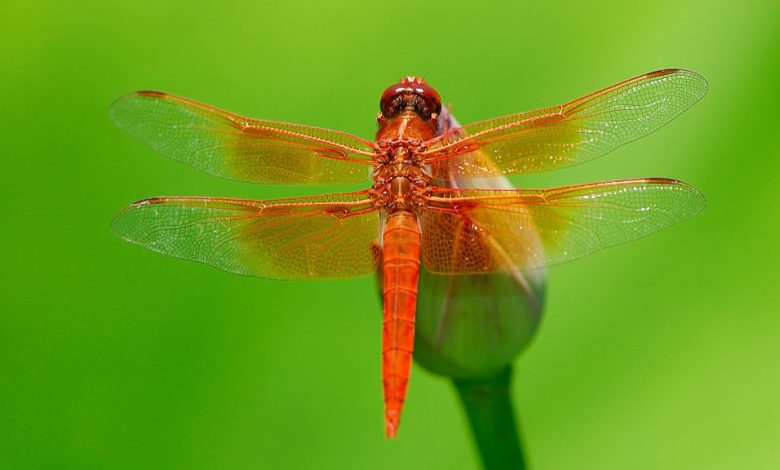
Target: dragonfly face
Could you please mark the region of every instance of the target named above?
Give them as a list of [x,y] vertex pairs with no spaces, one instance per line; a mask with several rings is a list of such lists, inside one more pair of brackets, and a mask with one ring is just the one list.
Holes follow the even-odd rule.
[[414,77],[409,76],[405,78],[398,83],[387,88],[382,95],[380,102],[380,107],[382,115],[385,119],[390,119],[397,116],[401,111],[413,111],[418,114],[421,118],[427,121],[433,116],[438,116],[441,110],[441,100],[437,91],[426,84],[422,78]]
[[704,78],[688,70],[668,69],[639,76],[561,105],[492,119],[452,129],[440,129],[437,124],[442,102],[437,92],[420,78],[408,77],[385,90],[380,101],[379,129],[374,141],[323,128],[248,118],[188,99],[157,92],[137,92],[121,98],[110,108],[113,120],[162,154],[216,175],[247,182],[280,184],[357,184],[374,177],[371,188],[347,193],[261,201],[212,197],[162,197],[138,201],[115,216],[112,227],[122,238],[161,253],[208,264],[233,273],[276,279],[340,278],[381,272],[384,281],[383,374],[387,436],[396,436],[411,368],[417,299],[417,284],[420,268],[442,275],[475,274],[526,270],[569,261],[608,247],[646,236],[695,215],[704,208],[704,198],[693,186],[668,178],[647,178],[593,183],[540,190],[500,190],[455,188],[445,182],[465,178],[485,178],[550,170],[588,161],[658,129],[697,102],[707,90]]

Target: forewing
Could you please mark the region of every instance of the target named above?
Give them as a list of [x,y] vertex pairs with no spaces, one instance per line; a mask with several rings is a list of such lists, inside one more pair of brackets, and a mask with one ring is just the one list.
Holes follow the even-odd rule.
[[512,190],[504,191],[439,189],[430,197],[428,208],[421,213],[423,264],[430,271],[441,273],[477,273],[534,269],[579,258],[603,248],[619,244],[649,235],[690,217],[701,211],[705,204],[703,196],[693,187],[680,181],[665,179],[639,179],[572,186],[548,190]]
[[699,74],[685,70],[674,69],[659,71],[636,77],[562,105],[483,121],[450,131],[429,144],[430,149],[423,155],[428,164],[443,166],[454,176],[479,177],[537,172],[560,168],[587,161],[605,154],[624,144],[640,138],[660,128],[697,102],[706,93],[707,83]]
[[201,262],[234,273],[276,279],[333,278],[369,274],[376,269],[378,258],[379,215],[364,192],[357,192],[313,197],[262,201],[223,198],[165,197],[144,200],[128,206],[115,217],[112,227],[117,234],[126,240],[158,252],[189,260]]
[[110,114],[118,125],[159,152],[206,172],[227,178],[257,183],[300,184],[349,184],[367,181],[372,167],[373,148],[371,143],[342,132],[307,126],[248,118],[231,113],[188,99],[158,92],[142,91],[127,95],[117,100],[111,107]]

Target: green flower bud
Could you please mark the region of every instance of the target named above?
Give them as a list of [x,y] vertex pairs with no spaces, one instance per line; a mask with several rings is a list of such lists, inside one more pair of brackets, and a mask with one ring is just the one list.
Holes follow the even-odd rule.
[[420,277],[416,325],[415,358],[423,367],[437,374],[460,379],[494,376],[511,364],[512,360],[529,344],[539,324],[541,317],[545,276],[543,271],[458,275],[439,275],[423,270]]

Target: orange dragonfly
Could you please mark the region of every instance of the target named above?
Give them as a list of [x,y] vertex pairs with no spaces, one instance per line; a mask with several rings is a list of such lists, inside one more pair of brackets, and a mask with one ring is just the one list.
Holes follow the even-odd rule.
[[411,368],[414,339],[418,276],[421,265],[430,272],[447,275],[533,269],[578,258],[603,248],[646,236],[696,214],[704,207],[704,198],[694,187],[674,179],[648,178],[594,183],[542,190],[459,189],[448,183],[451,178],[483,178],[550,170],[588,161],[656,130],[694,104],[706,93],[706,81],[697,73],[678,69],[647,73],[558,106],[496,118],[457,128],[447,128],[448,117],[437,92],[420,78],[408,77],[386,89],[381,97],[377,136],[373,142],[339,131],[294,124],[247,118],[181,97],[145,90],[119,98],[109,111],[117,124],[161,153],[215,175],[247,182],[283,184],[349,184],[372,181],[371,188],[355,192],[263,201],[212,197],[157,197],[139,201],[123,209],[113,221],[113,230],[126,240],[164,254],[205,263],[229,272],[275,279],[336,278],[371,274],[380,267],[383,278],[383,372],[386,436],[396,436]]

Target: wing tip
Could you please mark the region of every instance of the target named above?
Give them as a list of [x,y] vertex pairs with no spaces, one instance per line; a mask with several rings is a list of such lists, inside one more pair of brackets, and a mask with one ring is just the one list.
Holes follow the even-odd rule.
[[679,221],[685,220],[701,213],[707,206],[707,201],[702,191],[695,186],[689,183],[680,180],[668,178],[659,177],[657,178],[648,178],[644,179],[645,183],[664,185],[675,188],[680,191],[684,192],[687,199],[687,206],[690,210],[685,212],[681,211],[684,216]]
[[123,208],[113,216],[110,222],[110,228],[113,234],[125,241],[132,243],[137,243],[131,236],[125,224],[125,216],[134,208],[134,203]]
[[691,217],[697,215],[705,210],[707,206],[707,201],[702,191],[695,186],[681,181],[677,182],[687,191],[691,198],[692,203],[691,206],[692,212],[688,215]]
[[689,88],[693,93],[695,98],[690,105],[692,105],[699,101],[706,93],[708,91],[709,85],[706,79],[700,74],[692,70],[680,68],[669,68],[648,73],[645,78],[652,78],[661,77],[669,75],[675,75],[679,77],[684,77],[695,82],[698,86]]
[[163,197],[156,197],[148,198],[136,201],[124,207],[115,214],[111,220],[110,226],[113,233],[123,239],[130,242],[137,243],[123,228],[123,219],[134,210],[148,206],[167,202],[170,198],[162,196]]
[[171,95],[164,92],[149,90],[141,90],[124,94],[113,101],[109,107],[109,115],[114,123],[123,128],[125,127],[125,123],[122,117],[122,112],[126,104],[136,98],[143,98],[166,99],[171,97]]
[[684,69],[680,69],[678,72],[693,80],[698,83],[699,86],[697,90],[699,95],[697,101],[703,97],[708,91],[709,85],[706,79],[700,74],[696,72],[689,70]]

